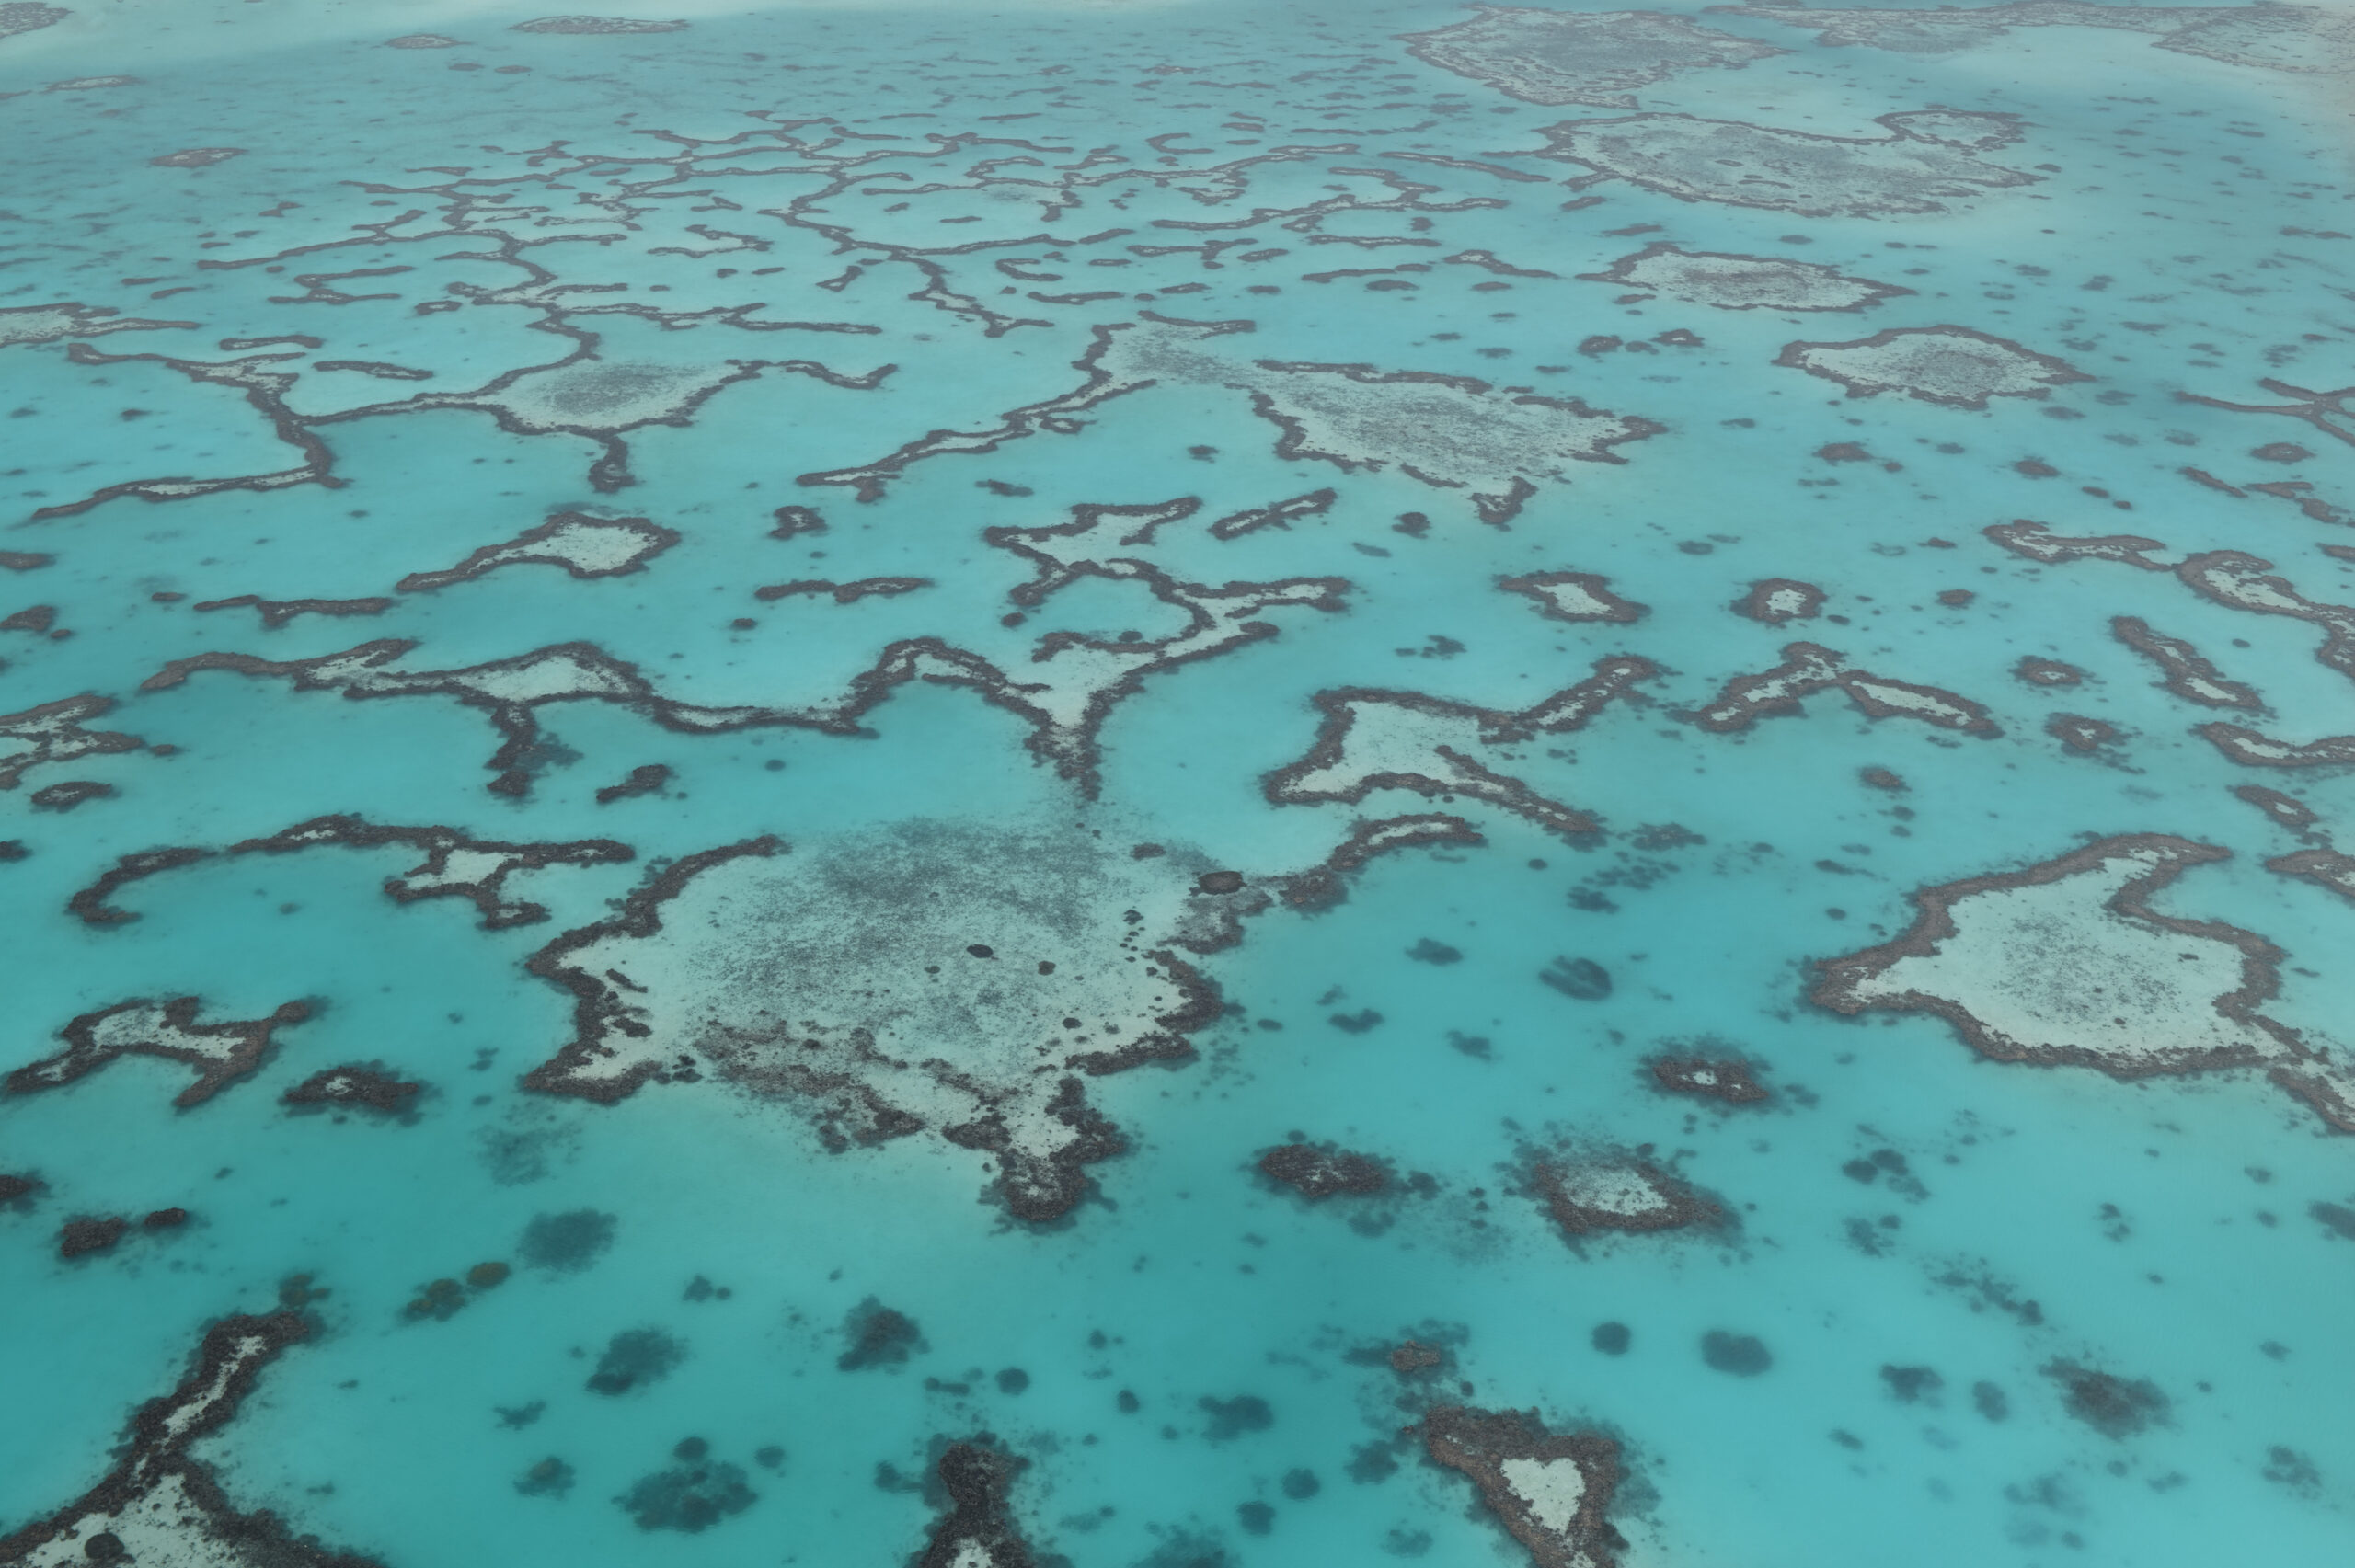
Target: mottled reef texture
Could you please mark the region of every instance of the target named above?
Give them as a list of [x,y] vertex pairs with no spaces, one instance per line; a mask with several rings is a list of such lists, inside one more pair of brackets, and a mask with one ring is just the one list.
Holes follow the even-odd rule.
[[229,1502],[209,1465],[188,1455],[191,1445],[227,1425],[269,1364],[312,1332],[300,1312],[280,1311],[265,1316],[232,1316],[208,1329],[191,1368],[174,1391],[140,1407],[112,1471],[75,1502],[0,1540],[0,1561],[30,1568],[84,1568],[126,1562],[161,1568],[378,1568],[373,1560],[336,1551],[310,1537],[296,1535],[271,1511],[240,1512]]
[[1426,1453],[1433,1462],[1465,1476],[1495,1519],[1525,1549],[1536,1568],[1616,1568],[1625,1541],[1607,1516],[1621,1478],[1619,1445],[1610,1437],[1589,1432],[1558,1433],[1548,1428],[1536,1411],[1495,1411],[1447,1404],[1429,1410],[1420,1427]]
[[1916,400],[1965,409],[1983,409],[1993,396],[2045,397],[2051,387],[2093,379],[2064,361],[1972,328],[1943,326],[1924,328],[1890,328],[1866,338],[1844,342],[1794,342],[1786,346],[1775,362],[1834,382],[1854,397],[1897,390]]
[[75,1017],[63,1029],[67,1049],[10,1071],[5,1082],[8,1093],[24,1094],[72,1082],[125,1055],[152,1056],[182,1063],[196,1071],[196,1082],[179,1093],[173,1104],[184,1109],[201,1104],[226,1086],[258,1070],[272,1046],[274,1032],[311,1017],[313,1004],[289,1001],[262,1020],[202,1024],[196,1021],[201,1002],[196,997],[183,997],[162,1003],[135,999]]
[[2049,861],[1919,890],[1913,927],[1888,944],[1819,963],[1814,1002],[1845,1015],[1873,1009],[1925,1012],[1947,1020],[1975,1051],[1994,1060],[2045,1066],[2088,1066],[2122,1080],[2223,1069],[2257,1069],[2339,1129],[2355,1132],[2355,1078],[2345,1064],[2259,1010],[2279,992],[2284,952],[2263,937],[2230,924],[2163,914],[2151,899],[2193,866],[2228,858],[2228,851],[2171,835],[2144,833],[2108,838]]
[[1632,109],[1637,104],[1633,90],[1688,72],[1717,67],[1733,67],[1788,52],[1759,40],[1702,28],[1679,16],[1637,11],[1586,14],[1479,5],[1475,17],[1439,30],[1401,36],[1414,56],[1530,103]]
[[1977,152],[2012,141],[2019,133],[2014,116],[1910,110],[1876,117],[1890,134],[1878,138],[1850,138],[1669,113],[1641,113],[1615,119],[1567,121],[1545,129],[1546,155],[1582,165],[1591,172],[1570,182],[1574,189],[1617,177],[1685,200],[1768,209],[1811,216],[1935,213],[1993,190],[2035,183],[2040,177],[1982,160]]
[[1009,1498],[1013,1484],[1030,1461],[1003,1451],[985,1435],[973,1439],[951,1444],[940,1456],[936,1471],[947,1498],[948,1510],[936,1523],[924,1550],[913,1561],[913,1568],[1031,1568],[1038,1562],[1015,1519]]

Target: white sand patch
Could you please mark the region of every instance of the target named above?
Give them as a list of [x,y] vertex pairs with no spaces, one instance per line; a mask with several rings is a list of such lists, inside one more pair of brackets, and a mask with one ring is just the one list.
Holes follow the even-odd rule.
[[1548,1531],[1567,1536],[1577,1523],[1578,1512],[1587,1490],[1584,1473],[1575,1459],[1567,1458],[1546,1460],[1508,1457],[1500,1461],[1498,1468],[1514,1494],[1525,1505],[1534,1521]]

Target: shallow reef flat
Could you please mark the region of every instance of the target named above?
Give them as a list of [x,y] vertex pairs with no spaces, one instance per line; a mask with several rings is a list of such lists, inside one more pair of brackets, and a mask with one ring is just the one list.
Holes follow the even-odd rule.
[[9,910],[0,1105],[0,1568],[670,1568],[707,1562],[982,1568],[1842,1566],[2344,1567],[2355,1535],[2355,1346],[2342,1322],[2355,1209],[2355,215],[2349,13],[2313,4],[1833,6],[1180,0],[721,4],[561,15],[475,1],[0,0],[0,893]]

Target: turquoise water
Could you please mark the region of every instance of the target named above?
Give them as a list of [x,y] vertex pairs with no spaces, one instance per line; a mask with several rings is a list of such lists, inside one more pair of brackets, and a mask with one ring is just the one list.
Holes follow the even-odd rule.
[[667,7],[636,30],[460,2],[0,5],[0,711],[9,904],[0,1225],[0,1562],[503,1563],[1348,1564],[2338,1564],[2355,1558],[2355,1361],[2341,1307],[2355,1253],[2355,433],[2347,13],[2303,6],[1608,12],[1218,0]]

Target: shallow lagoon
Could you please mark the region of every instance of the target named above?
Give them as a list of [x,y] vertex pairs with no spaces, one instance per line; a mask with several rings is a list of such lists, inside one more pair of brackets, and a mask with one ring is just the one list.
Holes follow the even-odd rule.
[[0,1187],[0,1561],[1071,1564],[2173,1563],[2229,1554],[2329,1565],[2355,1540],[2354,1373],[2333,1282],[2355,1257],[2349,1030],[2351,608],[2345,13],[2304,6],[1601,12],[1384,5],[688,6],[623,25],[482,6],[0,5],[0,507],[9,1009]]

